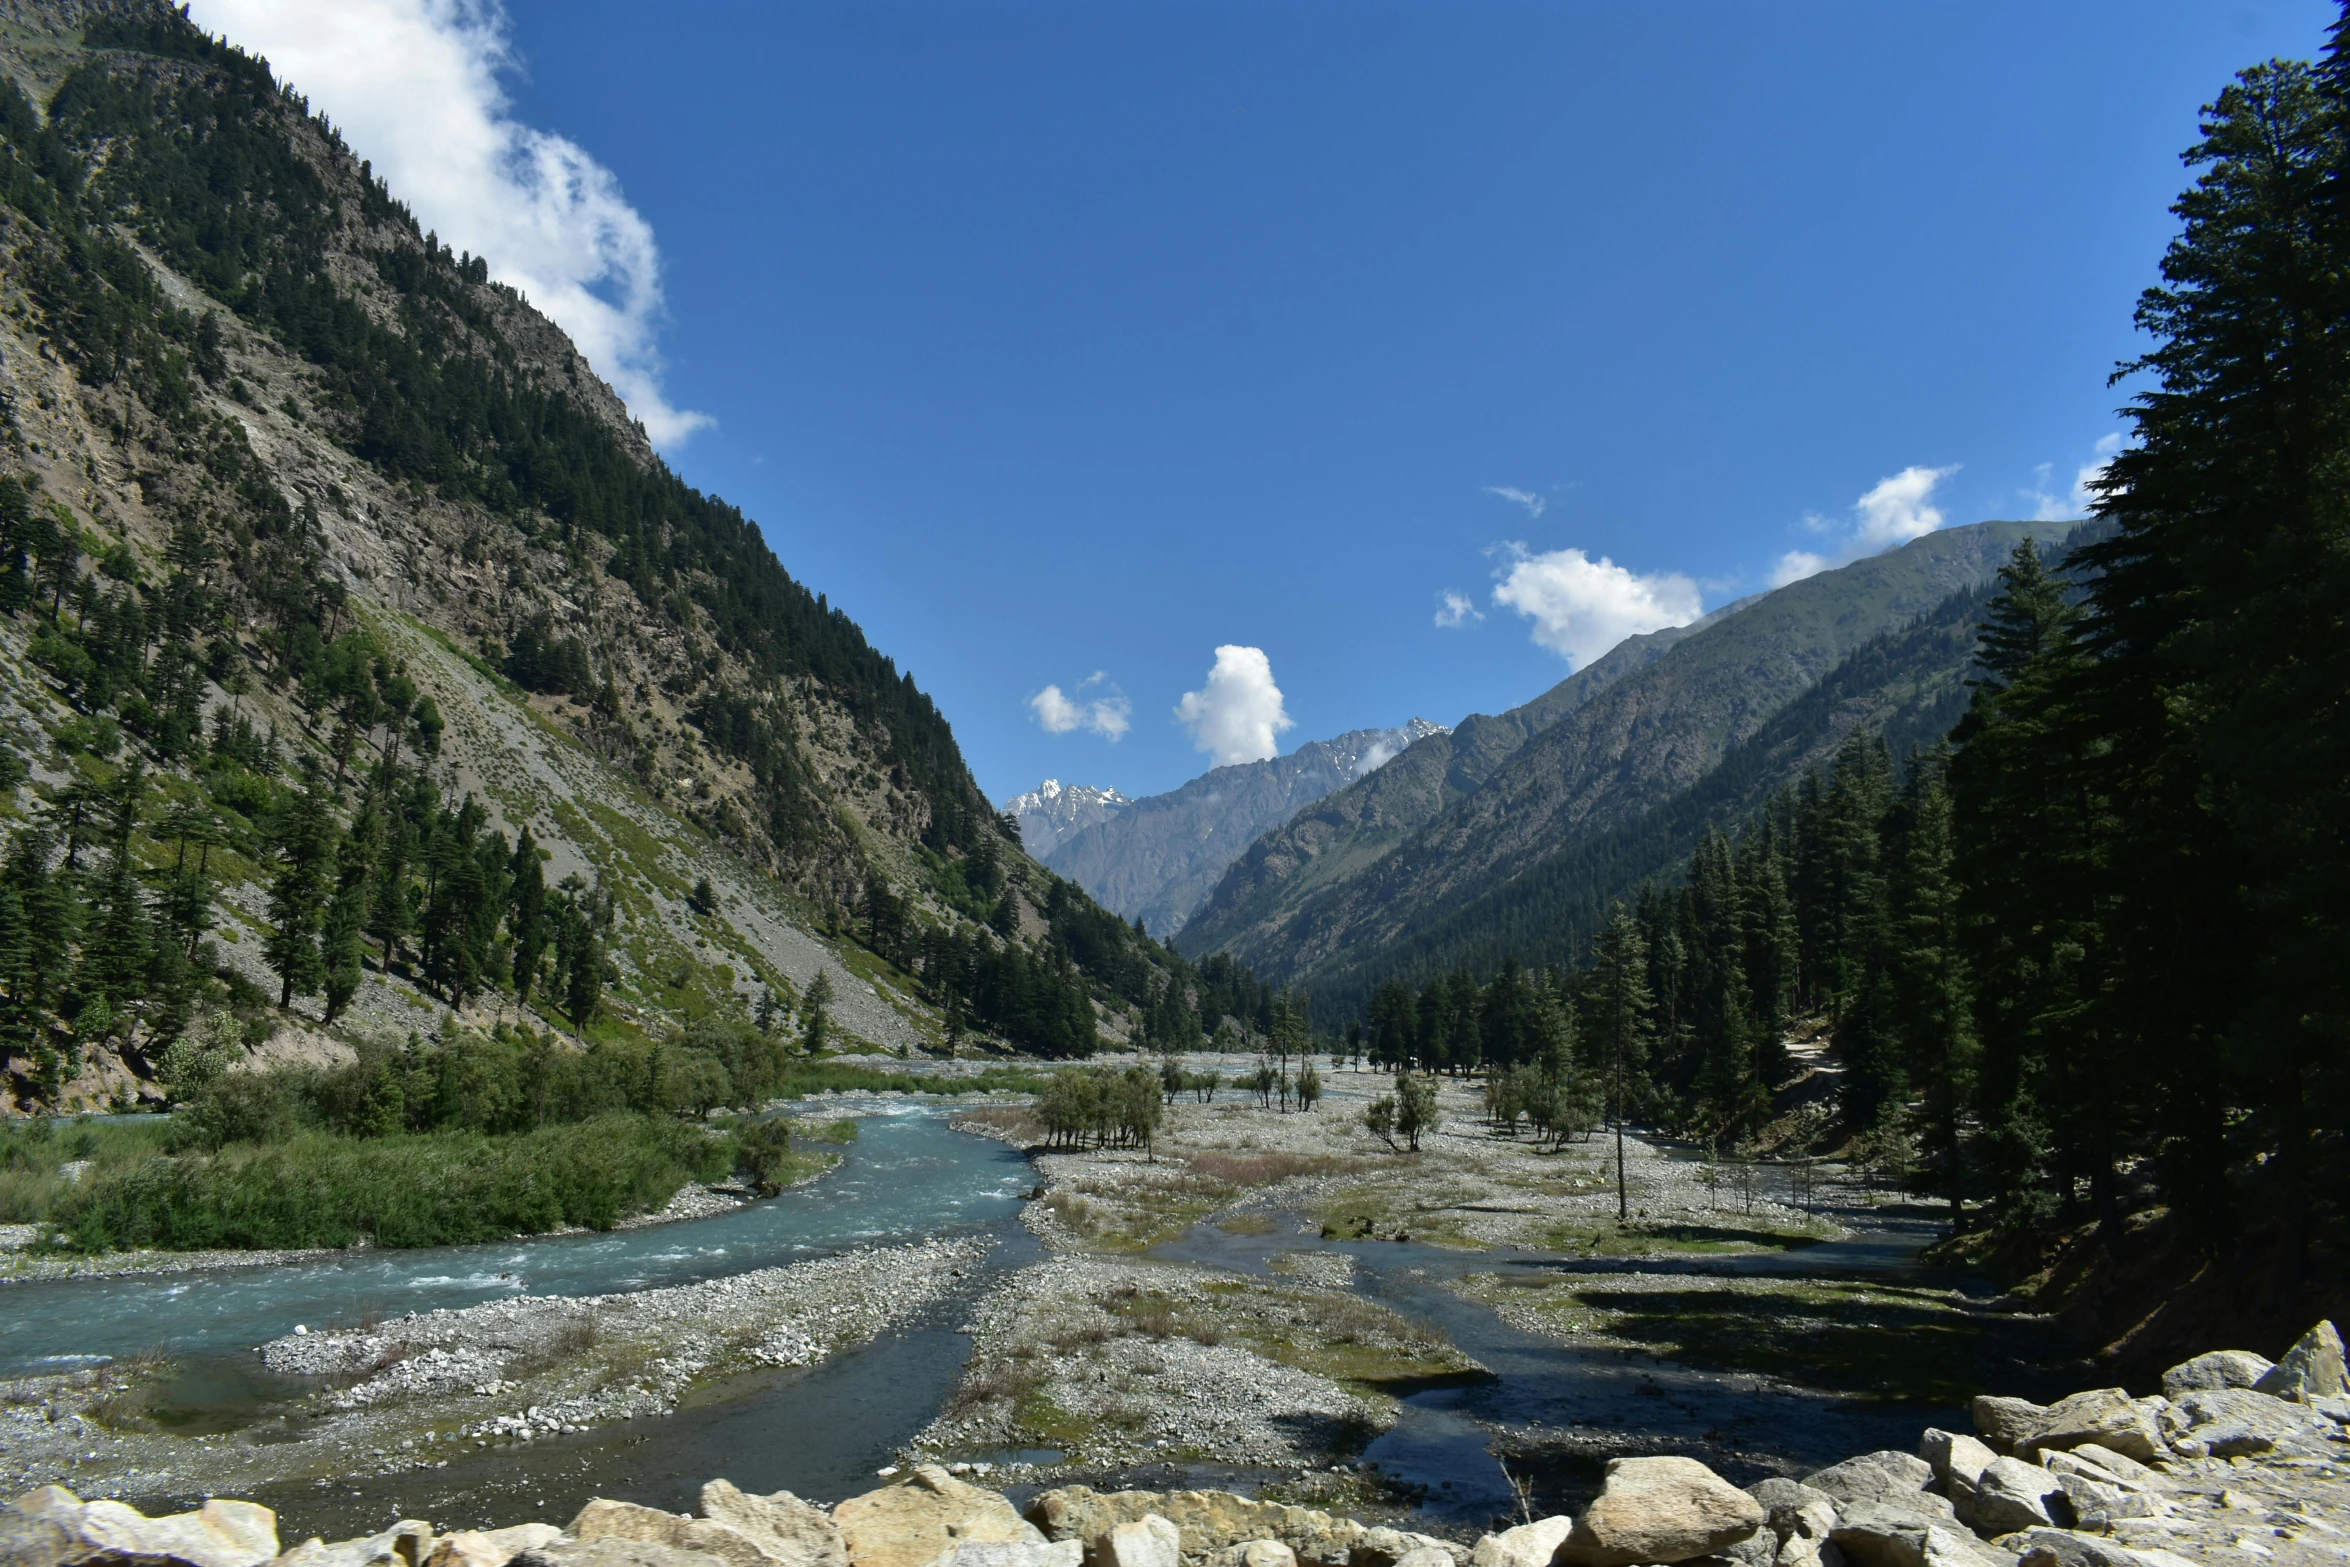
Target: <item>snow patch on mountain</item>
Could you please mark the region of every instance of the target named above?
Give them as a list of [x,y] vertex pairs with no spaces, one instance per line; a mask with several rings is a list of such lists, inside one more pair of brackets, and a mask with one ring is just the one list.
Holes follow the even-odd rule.
[[1133,802],[1114,788],[1064,784],[1048,777],[1038,788],[1007,799],[999,809],[1019,820],[1023,847],[1040,860],[1076,833],[1107,820],[1131,806]]

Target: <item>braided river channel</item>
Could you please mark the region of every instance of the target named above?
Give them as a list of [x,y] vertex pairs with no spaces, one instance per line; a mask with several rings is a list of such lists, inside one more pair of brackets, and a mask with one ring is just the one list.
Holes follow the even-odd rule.
[[[754,1492],[785,1488],[829,1503],[881,1483],[874,1477],[949,1399],[970,1351],[959,1325],[993,1283],[1046,1254],[1018,1216],[1037,1174],[1019,1149],[950,1127],[951,1106],[928,1101],[846,1103],[861,1127],[841,1166],[812,1185],[717,1217],[628,1230],[419,1251],[361,1250],[275,1265],[0,1285],[0,1376],[40,1375],[112,1358],[161,1353],[175,1369],[161,1404],[186,1436],[285,1423],[318,1383],[264,1373],[253,1348],[302,1326],[343,1326],[518,1295],[595,1295],[687,1284],[874,1246],[976,1234],[996,1243],[944,1299],[863,1345],[813,1365],[732,1378],[673,1412],[461,1455],[435,1467],[260,1487],[251,1494],[279,1510],[283,1538],[352,1536],[403,1516],[462,1523],[562,1520],[595,1494],[688,1511],[702,1482],[721,1475]],[[1780,1379],[1696,1371],[1645,1355],[1569,1347],[1518,1329],[1446,1286],[1463,1274],[1575,1269],[1593,1264],[1523,1252],[1463,1253],[1424,1245],[1320,1240],[1309,1233],[1234,1237],[1206,1224],[1155,1254],[1169,1260],[1258,1272],[1282,1249],[1342,1250],[1356,1258],[1356,1291],[1436,1326],[1491,1373],[1403,1391],[1398,1419],[1360,1457],[1418,1503],[1427,1524],[1470,1531],[1514,1511],[1511,1475],[1553,1497],[1590,1489],[1600,1465],[1577,1432],[1654,1441],[1667,1451],[1727,1443],[1763,1470],[1810,1467],[1876,1447],[1913,1444],[1921,1424],[1963,1421],[1958,1410],[1812,1394]],[[1709,1259],[1691,1271],[1790,1270],[1805,1276],[1927,1277],[1913,1263],[1929,1227],[1892,1225],[1785,1256]],[[1264,1476],[1197,1465],[1158,1465],[1107,1478],[1155,1488],[1250,1483]],[[185,1506],[197,1498],[172,1491],[126,1498],[152,1511]],[[993,1455],[1050,1464],[1058,1453]]]

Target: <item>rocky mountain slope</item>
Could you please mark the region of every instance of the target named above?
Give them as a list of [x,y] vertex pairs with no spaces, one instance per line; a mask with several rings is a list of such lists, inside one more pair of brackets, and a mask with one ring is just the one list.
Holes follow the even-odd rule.
[[[1028,839],[1031,853],[1121,915],[1139,919],[1162,939],[1182,929],[1228,868],[1258,836],[1339,789],[1368,777],[1413,745],[1445,735],[1443,727],[1416,717],[1397,729],[1359,729],[1326,741],[1308,742],[1287,755],[1216,768],[1173,791],[1104,808],[1096,821],[1059,832],[1047,847]],[[1004,808],[1011,811],[1038,795],[1024,795]]]
[[[1906,627],[1987,580],[2020,538],[2060,536],[2066,525],[1998,522],[1944,530],[1885,555],[1802,580],[1693,627],[1627,643],[1535,701],[1496,719],[1468,718],[1450,736],[1421,742],[1371,778],[1339,792],[1250,847],[1181,935],[1187,953],[1229,952],[1275,980],[1311,986],[1318,1006],[1341,1005],[1405,957],[1398,943],[1414,937],[1413,966],[1467,961],[1468,946],[1426,934],[1473,903],[1495,899],[1690,790],[1750,742],[1781,712],[1874,640]],[[1815,755],[1809,743],[1774,752],[1797,771]],[[1936,678],[1960,695],[1964,659]],[[1531,961],[1542,942],[1515,949]],[[1787,777],[1774,767],[1762,789]]]
[[[70,1100],[133,1091],[192,1011],[233,1004],[258,1036],[304,1028],[317,1009],[270,1010],[297,804],[324,800],[330,824],[303,829],[355,878],[361,826],[417,829],[416,857],[374,878],[373,918],[436,919],[441,825],[460,824],[490,884],[503,889],[527,828],[553,897],[594,942],[588,1008],[616,1026],[649,1029],[775,996],[786,1010],[827,970],[835,1022],[867,1042],[905,1049],[939,1034],[940,973],[916,980],[922,933],[961,934],[963,959],[1016,946],[1039,953],[1015,991],[1092,985],[1041,946],[1050,876],[1023,859],[969,774],[943,715],[846,615],[790,576],[751,520],[675,475],[563,333],[475,258],[445,248],[266,64],[208,37],[159,0],[15,0],[0,18],[0,728],[24,778],[4,806],[44,847],[10,882],[103,901],[73,843],[96,811],[121,825],[110,864],[147,876],[198,855],[214,896],[169,977],[119,972],[68,940],[65,988],[11,987],[10,1098],[71,1067]],[[429,933],[394,922],[340,1026],[402,1031],[450,1004],[502,1018],[530,1015],[516,957],[541,958],[520,916],[489,903],[463,917],[453,983]],[[1164,953],[1087,951],[1133,979]],[[401,961],[403,929],[423,940],[422,969]],[[119,904],[141,940],[153,908]]]

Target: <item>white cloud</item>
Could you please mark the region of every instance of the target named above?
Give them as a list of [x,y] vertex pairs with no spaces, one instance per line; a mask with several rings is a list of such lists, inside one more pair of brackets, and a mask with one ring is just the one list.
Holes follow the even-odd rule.
[[1783,555],[1773,569],[1770,583],[1773,588],[1781,587],[1827,569],[1835,562],[1820,554],[1802,551],[1790,551]]
[[1377,741],[1357,760],[1350,775],[1350,781],[1362,778],[1377,770],[1400,753],[1402,747],[1388,740]]
[[2051,492],[2050,481],[2055,464],[2045,462],[2034,467],[2034,486],[2018,493],[2034,505],[2033,521],[2067,521],[2085,518],[2093,511],[2098,498],[2094,487],[2125,442],[2120,432],[2111,432],[2094,443],[2094,460],[2078,465],[2069,494],[2061,497]]
[[1274,682],[1267,655],[1259,648],[1225,644],[1215,649],[1215,661],[1202,690],[1185,693],[1174,714],[1190,730],[1196,750],[1210,753],[1216,766],[1268,759],[1277,754],[1277,735],[1294,726],[1285,710],[1283,695]]
[[[1049,684],[1027,702],[1037,721],[1049,734],[1060,734],[1083,730],[1100,735],[1115,744],[1130,728],[1131,703],[1113,686],[1107,685],[1105,672],[1097,671],[1077,686],[1075,696],[1065,692],[1058,684]],[[1089,697],[1085,694],[1095,687],[1105,687],[1100,695]]]
[[1881,480],[1855,502],[1849,523],[1808,513],[1803,523],[1814,532],[1837,535],[1827,551],[1791,551],[1782,556],[1772,572],[1772,586],[1782,586],[1817,572],[1919,538],[1944,526],[1946,517],[1930,500],[1941,483],[1960,470],[1957,465],[1935,468],[1914,465]]
[[1543,495],[1520,488],[1509,486],[1485,486],[1485,492],[1511,502],[1524,508],[1531,519],[1539,519],[1548,507]]
[[611,382],[657,445],[670,448],[710,421],[707,415],[675,408],[664,398],[657,335],[663,314],[659,253],[650,227],[625,199],[613,174],[573,141],[517,122],[499,77],[515,64],[504,11],[491,0],[193,0],[192,19],[270,61],[278,74],[335,123],[351,146],[446,245],[488,258],[492,278],[513,285],[566,330],[597,371]]
[[1631,635],[1688,623],[1702,613],[1702,593],[1693,579],[1679,573],[1637,574],[1603,557],[1595,561],[1573,547],[1533,555],[1520,543],[1501,547],[1513,560],[1493,592],[1494,602],[1517,610],[1534,621],[1532,636],[1538,644],[1561,654],[1576,668],[1583,667]]
[[2119,432],[2110,432],[2095,443],[2096,460],[2080,467],[2077,472],[2072,497],[2077,515],[2087,515],[2093,508],[2098,498],[2093,488],[2094,483],[2101,479],[2112,460],[2122,449],[2124,438]]
[[1455,629],[1485,619],[1484,615],[1467,595],[1453,590],[1446,590],[1441,595],[1441,606],[1434,616],[1434,623],[1438,628]]

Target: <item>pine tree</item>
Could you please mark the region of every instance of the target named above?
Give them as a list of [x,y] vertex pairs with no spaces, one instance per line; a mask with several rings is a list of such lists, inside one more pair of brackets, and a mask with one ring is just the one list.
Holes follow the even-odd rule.
[[802,1047],[810,1056],[819,1053],[827,1043],[830,1025],[829,1008],[834,998],[834,990],[828,970],[820,968],[803,995],[802,1007],[803,1029]]
[[326,1022],[331,1024],[357,994],[364,976],[364,944],[370,892],[374,883],[374,853],[382,835],[382,823],[371,797],[338,845],[333,891],[323,919],[320,948]]
[[264,957],[281,981],[281,1006],[290,1006],[295,996],[318,992],[324,981],[324,966],[318,943],[327,896],[336,833],[327,786],[315,775],[290,795],[275,830],[276,866],[267,907],[272,928],[264,941]]
[[159,825],[162,837],[174,845],[174,860],[166,880],[159,910],[173,943],[187,960],[194,960],[198,945],[212,927],[213,903],[209,859],[211,849],[220,839],[219,825],[211,810],[201,802],[190,798],[173,804]]
[[1629,1218],[1623,1127],[1638,1097],[1641,1074],[1655,1037],[1647,979],[1648,953],[1638,924],[1618,907],[1599,937],[1584,991],[1584,1034],[1601,1069],[1607,1117],[1615,1127],[1620,1221]]
[[411,871],[416,844],[416,832],[405,810],[393,810],[387,815],[375,855],[374,884],[368,901],[369,913],[367,934],[380,945],[382,969],[388,974],[400,954],[402,943],[413,927],[414,908]]
[[2081,1026],[2092,973],[2101,949],[2097,862],[2110,834],[2109,812],[2091,786],[2089,761],[2099,740],[2080,712],[2088,659],[2064,585],[2027,542],[2003,568],[1981,637],[1970,708],[1954,731],[1948,783],[1960,943],[1974,981],[1974,1031],[1978,1043],[1974,1114],[1983,1129],[1978,1164],[2003,1223],[2026,1225],[2045,1217],[2051,1204],[2070,1209],[2076,1179],[2090,1167],[2096,1116],[2126,1114],[2107,1082],[2102,1036]]
[[513,981],[518,1003],[527,1005],[550,941],[545,883],[538,848],[527,824],[519,830],[509,868],[510,891],[507,924],[513,940]]
[[1938,1187],[1950,1204],[1954,1229],[1965,1227],[1967,1117],[1974,1096],[1976,1051],[1970,979],[1961,947],[1957,889],[1953,876],[1951,809],[1945,782],[1948,754],[1939,750],[1912,760],[1907,781],[1891,825],[1889,901],[1893,926],[1890,971],[1901,1023],[1910,1078],[1923,1095],[1921,1130],[1925,1154],[1938,1166]]
[[[2216,1243],[2233,1227],[2231,1163],[2271,1164],[2290,1253],[2305,1253],[2320,1129],[2344,1098],[2341,1018],[2350,1004],[2340,956],[2350,935],[2350,856],[2340,827],[2350,800],[2350,727],[2340,696],[2350,678],[2339,619],[2350,572],[2342,483],[2350,458],[2350,230],[2350,19],[2318,69],[2278,62],[2245,71],[2205,113],[2195,183],[2175,208],[2184,223],[2137,315],[2156,346],[2132,367],[2154,381],[2135,401],[2136,440],[2108,468],[2098,509],[2113,531],[2089,547],[2085,640],[2094,656],[2075,685],[2089,792],[2113,806],[2109,835],[2093,865],[2099,945],[2082,989],[2081,1028],[2160,1091],[2146,1102],[2137,1136],[2160,1147],[2164,1194]],[[2098,1148],[2093,1169],[2101,1218],[2118,1234],[2114,1168],[2124,1150]]]
[[152,926],[132,847],[148,782],[143,767],[135,760],[121,771],[107,797],[106,858],[87,890],[91,918],[83,934],[81,959],[74,988],[83,999],[85,1017],[91,1003],[104,1000],[108,1027],[121,1025],[131,1004],[143,997],[150,956]]
[[1734,1134],[1758,1123],[1768,1115],[1768,1089],[1759,1071],[1759,1034],[1749,1009],[1750,990],[1744,967],[1746,927],[1729,841],[1720,832],[1709,830],[1701,841],[1690,868],[1686,900],[1688,939],[1694,970],[1692,1028],[1699,1069],[1693,1087],[1710,1135]]

